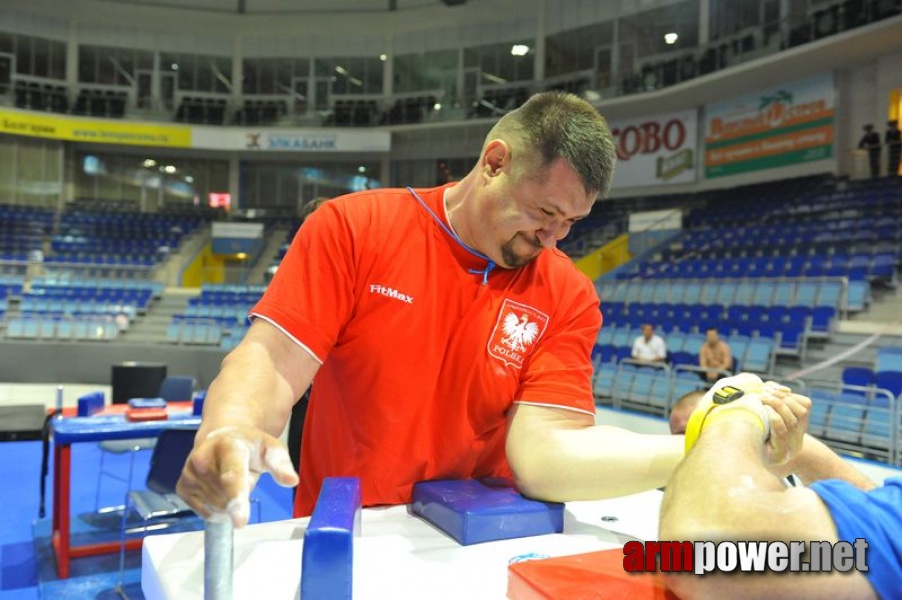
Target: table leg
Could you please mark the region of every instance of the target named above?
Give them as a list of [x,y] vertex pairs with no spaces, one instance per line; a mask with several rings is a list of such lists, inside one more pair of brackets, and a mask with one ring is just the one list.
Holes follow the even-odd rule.
[[56,558],[58,575],[60,579],[67,579],[70,574],[70,507],[71,445],[54,443],[54,471],[53,512],[52,543]]

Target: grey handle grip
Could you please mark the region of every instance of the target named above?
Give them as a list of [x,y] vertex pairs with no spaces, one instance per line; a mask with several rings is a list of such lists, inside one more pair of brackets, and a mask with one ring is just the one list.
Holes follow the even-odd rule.
[[227,518],[221,521],[206,520],[204,532],[204,600],[232,600],[233,562],[233,527],[231,519]]

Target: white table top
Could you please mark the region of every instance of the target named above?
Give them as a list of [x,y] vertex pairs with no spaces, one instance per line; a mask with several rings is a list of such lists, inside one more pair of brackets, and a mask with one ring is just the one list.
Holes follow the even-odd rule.
[[[469,599],[502,599],[506,597],[509,559],[531,553],[552,556],[561,556],[622,547],[628,540],[656,540],[661,491],[652,491],[625,497],[600,501],[567,503],[564,533],[523,538],[463,546],[418,517],[408,514],[406,506],[363,510],[361,536],[354,541],[354,570],[353,591],[355,600],[394,598]],[[291,600],[299,597],[303,537],[308,518],[251,525],[235,532],[233,594],[235,600],[265,598],[269,600]],[[203,532],[189,532],[147,537],[143,545],[142,586],[147,600],[190,600],[203,598]]]

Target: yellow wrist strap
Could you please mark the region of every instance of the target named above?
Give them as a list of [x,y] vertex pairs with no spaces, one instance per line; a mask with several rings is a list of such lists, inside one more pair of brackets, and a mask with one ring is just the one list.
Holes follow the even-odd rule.
[[704,410],[694,410],[691,414],[686,426],[685,435],[685,454],[688,454],[691,449],[696,443],[709,413],[718,406],[712,404]]

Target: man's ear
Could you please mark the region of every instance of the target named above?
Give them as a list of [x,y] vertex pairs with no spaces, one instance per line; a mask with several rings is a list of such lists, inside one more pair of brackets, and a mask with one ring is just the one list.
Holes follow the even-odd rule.
[[507,142],[499,139],[494,139],[487,144],[483,153],[482,163],[482,167],[485,173],[490,177],[498,175],[509,170],[511,161],[511,149]]

